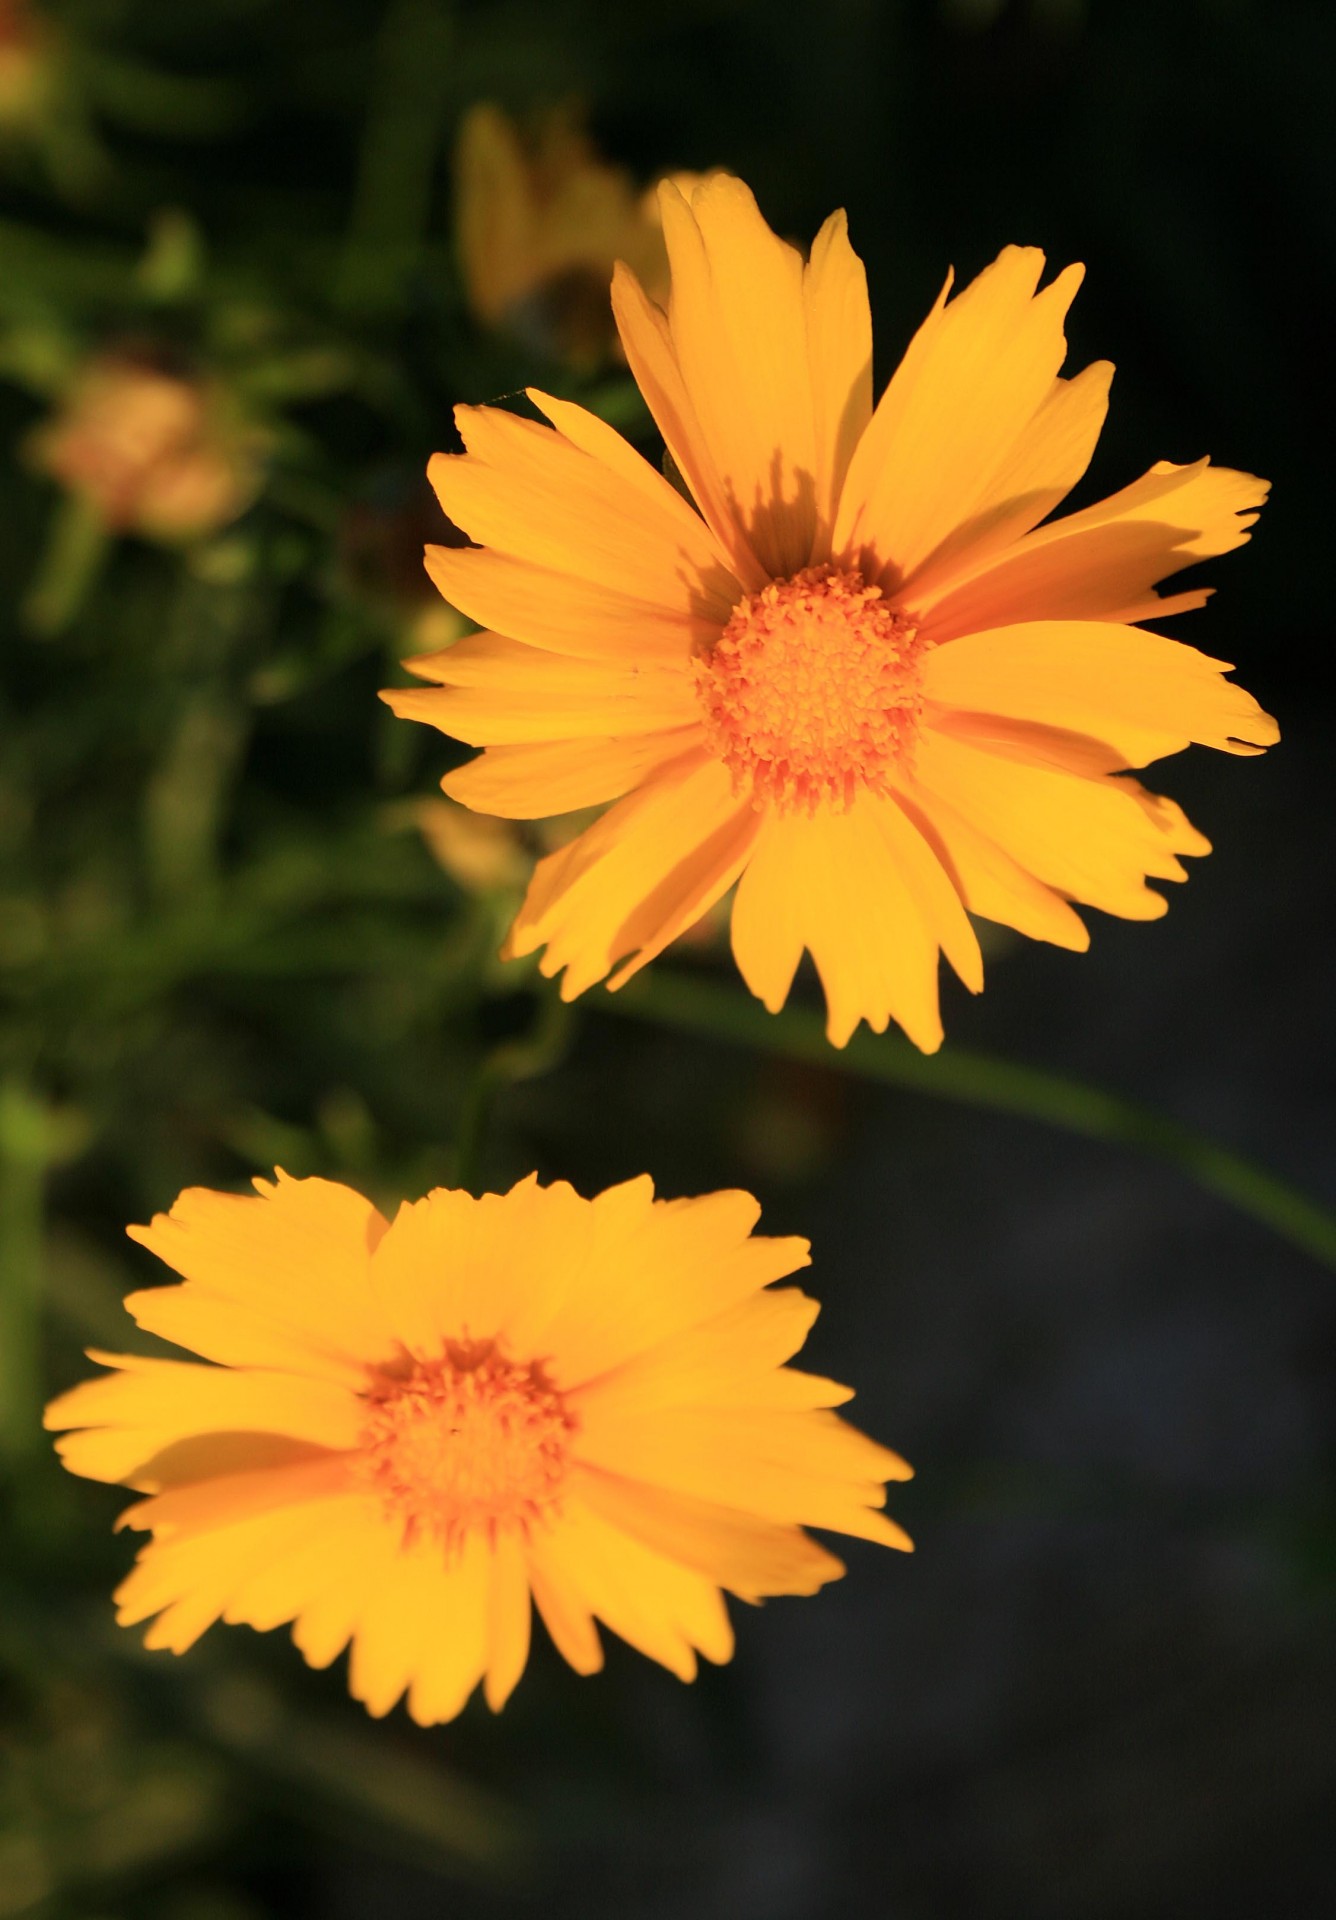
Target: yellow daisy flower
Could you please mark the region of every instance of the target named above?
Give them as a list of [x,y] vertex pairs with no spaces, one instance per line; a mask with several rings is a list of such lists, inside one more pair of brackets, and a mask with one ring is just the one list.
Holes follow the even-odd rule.
[[1099,505],[1039,526],[1084,473],[1104,419],[1111,368],[1100,362],[1065,380],[1063,318],[1082,274],[1070,267],[1040,292],[1041,252],[1012,246],[953,300],[949,281],[874,410],[866,278],[838,213],[824,224],[808,261],[769,231],[742,182],[715,174],[690,192],[660,192],[673,287],[665,312],[619,267],[612,294],[626,354],[693,505],[610,428],[573,404],[531,393],[549,426],[486,407],[456,410],[466,453],[434,458],[429,473],[445,510],[480,546],[428,550],[428,570],[446,599],[488,630],[408,665],[438,687],[385,694],[393,709],[488,750],[442,783],[449,795],[482,812],[525,818],[616,801],[589,831],[538,867],[507,951],[536,951],[570,998],[611,973],[616,988],[733,888],[732,947],[745,981],[772,1011],[783,1005],[804,948],[824,982],[832,1042],[895,1019],[922,1049],[939,1046],[938,950],[975,991],[983,975],[970,912],[1071,949],[1089,944],[1073,901],[1129,918],[1157,918],[1167,903],[1145,880],[1185,878],[1180,856],[1210,849],[1173,802],[1150,794],[1124,772],[1195,743],[1251,754],[1278,738],[1277,726],[1214,660],[1137,624],[1203,603],[1206,588],[1159,599],[1152,586],[1170,572],[1243,543],[1267,486],[1226,468],[1163,463]]
[[294,1642],[312,1666],[328,1666],[351,1641],[350,1690],[379,1716],[404,1695],[419,1724],[452,1719],[481,1680],[493,1710],[503,1705],[528,1660],[531,1595],[560,1653],[582,1674],[602,1665],[596,1619],[687,1681],[698,1656],[726,1662],[734,1642],[721,1588],[747,1600],[812,1592],[844,1569],[801,1530],[807,1524],[907,1549],[908,1537],[882,1513],[885,1480],[909,1477],[905,1463],[833,1414],[850,1390],[787,1366],[819,1311],[811,1298],[769,1284],[808,1263],[805,1240],[751,1237],[759,1208],[741,1191],[664,1203],[643,1176],[585,1201],[568,1186],[526,1180],[503,1196],[436,1190],[389,1221],[344,1185],[280,1174],[250,1198],[193,1189],[134,1236],[185,1280],[129,1297],[138,1324],[216,1364],[95,1353],[113,1372],[59,1396],[45,1415],[69,1470],[146,1493],[121,1522],[153,1534],[116,1596],[123,1625],[152,1619],[145,1643],[182,1652],[219,1618],[265,1630],[292,1621]]

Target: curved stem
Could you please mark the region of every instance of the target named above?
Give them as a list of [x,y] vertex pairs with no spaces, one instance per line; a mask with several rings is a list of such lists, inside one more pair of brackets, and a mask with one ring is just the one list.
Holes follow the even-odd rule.
[[955,1048],[929,1057],[898,1036],[858,1032],[841,1052],[831,1048],[817,1010],[793,1007],[773,1016],[757,1001],[710,981],[662,972],[641,975],[627,990],[600,1002],[607,1010],[834,1071],[850,1071],[866,1079],[980,1107],[1017,1114],[1094,1138],[1131,1146],[1175,1164],[1205,1188],[1331,1268],[1336,1268],[1336,1216],[1295,1188],[1193,1128],[1115,1094],[1023,1064]]

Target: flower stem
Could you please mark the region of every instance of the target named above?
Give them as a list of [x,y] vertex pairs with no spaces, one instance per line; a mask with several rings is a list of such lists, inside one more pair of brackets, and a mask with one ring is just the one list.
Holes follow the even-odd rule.
[[897,1036],[858,1032],[842,1051],[835,1051],[825,1037],[823,1020],[815,1009],[791,1007],[773,1016],[758,1002],[710,981],[663,972],[641,975],[626,991],[598,1002],[610,1011],[807,1064],[851,1072],[868,1080],[1036,1120],[1096,1139],[1132,1146],[1175,1165],[1208,1190],[1329,1267],[1336,1268],[1336,1216],[1302,1192],[1197,1130],[1103,1089],[1008,1060],[959,1049],[928,1057]]

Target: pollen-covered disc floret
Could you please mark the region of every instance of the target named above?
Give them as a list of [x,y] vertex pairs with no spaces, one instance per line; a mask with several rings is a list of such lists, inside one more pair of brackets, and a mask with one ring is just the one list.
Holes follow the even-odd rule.
[[380,1369],[370,1396],[372,1409],[362,1440],[362,1457],[366,1472],[411,1541],[430,1534],[448,1549],[458,1546],[468,1532],[523,1528],[548,1513],[566,1472],[569,1437],[577,1424],[539,1362],[520,1363],[507,1358],[493,1339],[448,1341],[440,1360],[406,1361],[402,1372]]
[[738,792],[750,790],[757,804],[814,811],[823,804],[847,810],[861,785],[881,793],[893,768],[911,755],[923,703],[919,662],[924,649],[912,619],[887,603],[879,587],[865,583],[860,572],[819,565],[772,583],[738,603],[717,642],[694,666],[710,743],[732,771]]

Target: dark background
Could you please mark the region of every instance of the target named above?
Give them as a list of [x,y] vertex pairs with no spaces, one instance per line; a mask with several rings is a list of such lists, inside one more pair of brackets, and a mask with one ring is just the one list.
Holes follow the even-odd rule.
[[[109,1535],[116,1495],[60,1476],[11,1407],[0,1579],[0,1913],[46,1920],[408,1920],[419,1914],[786,1920],[869,1913],[904,1920],[1302,1920],[1328,1912],[1332,1691],[1331,1272],[1149,1154],[1005,1117],[626,1019],[597,991],[554,1026],[548,987],[490,962],[497,906],[462,895],[382,810],[433,788],[449,748],[375,707],[403,626],[394,587],[350,549],[349,512],[391,551],[421,538],[425,456],[450,440],[449,407],[535,381],[600,402],[656,453],[616,371],[582,383],[511,343],[484,340],[463,311],[448,238],[451,131],[468,102],[582,100],[602,148],[638,175],[726,164],[748,179],[774,227],[805,242],[839,203],[869,267],[880,385],[951,264],[968,277],[1013,239],[1089,266],[1069,330],[1073,362],[1116,361],[1111,420],[1078,503],[1203,451],[1275,482],[1255,542],[1202,571],[1219,596],[1172,630],[1226,660],[1282,725],[1282,745],[1257,762],[1195,754],[1152,771],[1218,847],[1152,926],[1100,919],[1089,956],[997,941],[984,997],[947,992],[948,1042],[1108,1086],[1214,1136],[1320,1198],[1333,1193],[1327,418],[1315,392],[1329,333],[1333,223],[1330,7],[1254,0],[966,0],[400,6],[422,48],[394,112],[420,116],[422,221],[368,217],[385,272],[349,268],[349,210],[384,84],[387,9],[350,0],[50,6],[72,40],[95,165],[5,155],[1,311],[11,329],[95,346],[149,328],[225,369],[332,353],[344,374],[281,403],[287,436],[230,574],[121,542],[60,635],[40,638],[15,617],[56,513],[52,488],[17,467],[3,479],[0,841],[6,1252],[40,1283],[41,1395],[80,1376],[84,1342],[125,1345],[116,1299],[153,1276],[120,1234],[191,1183],[237,1186],[276,1160],[396,1197],[466,1173],[495,1188],[533,1167],[589,1190],[649,1168],[665,1193],[749,1186],[771,1231],[810,1233],[822,1312],[806,1362],[857,1384],[856,1417],[919,1468],[891,1504],[919,1543],[911,1560],[850,1544],[848,1578],[816,1600],[741,1609],[738,1657],[689,1689],[610,1640],[606,1674],[580,1681],[543,1641],[499,1720],[477,1701],[448,1729],[373,1724],[279,1635],[218,1628],[179,1664],[113,1628],[107,1594],[131,1549]],[[154,874],[149,792],[200,692],[227,735],[201,870],[183,885]],[[194,218],[208,262],[189,296],[148,313],[133,276],[147,221],[166,205]],[[0,429],[16,448],[44,405],[17,375],[0,390]]]

